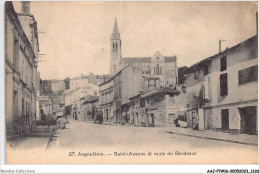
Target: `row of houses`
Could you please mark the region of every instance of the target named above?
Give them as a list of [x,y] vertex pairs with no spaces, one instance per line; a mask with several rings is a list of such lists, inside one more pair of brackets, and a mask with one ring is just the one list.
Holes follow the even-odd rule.
[[69,87],[65,92],[65,111],[67,115],[76,115],[77,119],[84,119],[91,120],[92,116],[93,109],[89,109],[94,107],[91,105],[94,105],[96,109],[96,103],[98,100],[99,93],[99,89],[98,84],[102,83],[107,79],[110,77],[107,75],[94,75],[94,74],[90,72],[88,76],[81,75],[80,77],[76,77],[71,79],[69,79]]
[[182,75],[178,84],[174,87],[164,87],[158,84],[160,80],[158,81],[153,77],[148,78],[143,75],[144,73],[142,69],[131,65],[124,67],[107,81],[99,85],[100,98],[99,107],[102,110],[104,121],[107,121],[120,124],[130,124],[138,126],[173,126],[175,125],[188,127],[197,130],[206,130],[208,129],[251,134],[257,134],[257,106],[258,98],[257,94],[258,80],[258,54],[257,35],[240,43],[217,54],[207,58],[189,67],[181,68]]
[[129,102],[129,98],[135,95],[139,94],[139,93],[143,88],[142,74],[142,70],[136,67],[132,66],[127,66],[121,70],[113,76],[107,81],[99,85],[99,97],[100,95],[99,101],[99,108],[102,110],[104,119],[106,121],[110,121],[114,123],[120,123],[121,120],[122,122],[121,106]]
[[5,66],[5,104],[6,132],[7,138],[22,134],[30,134],[33,124],[33,122],[36,118],[36,97],[39,93],[40,87],[40,74],[37,70],[38,64],[38,54],[39,50],[37,26],[37,22],[32,14],[30,14],[30,2],[24,1],[21,4],[21,13],[16,13],[12,2],[5,2]]

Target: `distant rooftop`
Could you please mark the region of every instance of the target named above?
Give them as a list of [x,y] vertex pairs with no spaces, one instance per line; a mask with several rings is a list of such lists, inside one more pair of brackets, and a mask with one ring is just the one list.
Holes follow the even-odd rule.
[[176,56],[168,56],[166,57],[165,55],[165,61],[166,63],[171,62],[176,62],[176,58],[177,60]]
[[[122,58],[122,60],[120,60],[126,64],[139,63],[151,63],[151,57],[128,57],[126,58]],[[172,62],[176,62],[176,58],[177,60],[176,56],[164,56],[166,64],[167,63]]]
[[151,61],[151,57],[134,57],[130,58],[131,57],[127,58],[122,58],[122,60],[123,62],[128,64],[136,62],[141,63],[150,63]]

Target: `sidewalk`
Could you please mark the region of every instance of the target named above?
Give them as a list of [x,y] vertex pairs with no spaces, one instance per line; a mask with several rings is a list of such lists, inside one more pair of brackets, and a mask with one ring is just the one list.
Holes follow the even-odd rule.
[[45,126],[40,125],[33,129],[32,133],[31,133],[28,135],[18,135],[13,137],[13,138],[6,140],[7,146],[8,146],[15,149],[27,149],[36,148],[40,148],[45,149],[48,144],[50,140],[51,136],[52,130],[56,128],[56,125],[52,125],[49,127],[45,125]]
[[[219,131],[207,130],[202,131],[194,130],[190,129],[192,128],[187,128],[171,126],[171,127],[154,127],[155,129],[157,128],[159,131],[174,134],[180,135],[206,139],[222,141],[234,143],[236,143],[248,145],[258,146],[258,136],[256,135],[252,135],[235,133],[217,132]],[[134,126],[128,125],[124,125],[114,124],[111,122],[103,122],[103,125],[117,126],[128,127],[136,127]],[[145,128],[147,127],[142,127]]]
[[38,137],[30,137],[22,136],[18,136],[10,140],[6,140],[6,146],[8,146],[14,149],[29,149],[38,148],[45,149],[48,143],[49,139],[49,137],[42,137],[44,136]]
[[180,135],[193,137],[200,138],[215,140],[228,142],[244,144],[249,145],[258,146],[258,136],[256,135],[241,134],[231,133],[220,132],[211,130],[197,131],[199,130],[192,130],[191,128],[173,127],[168,127],[164,128],[167,133],[177,134]]
[[129,127],[135,127],[135,126],[127,124],[122,125],[124,124],[118,124],[117,122],[117,124],[110,122],[104,122],[101,124],[105,125],[116,126]]

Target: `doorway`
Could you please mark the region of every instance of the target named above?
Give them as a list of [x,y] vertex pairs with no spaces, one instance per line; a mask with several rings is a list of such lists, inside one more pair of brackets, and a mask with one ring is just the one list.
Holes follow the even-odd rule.
[[221,112],[221,126],[222,130],[229,130],[229,110],[227,109],[222,109]]
[[150,124],[153,128],[154,126],[154,113],[150,113],[151,118],[151,122]]
[[13,93],[13,110],[12,108],[13,113],[13,117],[12,120],[13,118],[14,128],[14,134],[19,134],[20,130],[19,132],[19,122],[17,122],[18,120],[17,121],[18,115],[18,94],[16,90],[14,90]]
[[193,130],[197,130],[198,129],[198,125],[197,127],[198,124],[197,113],[196,111],[192,111],[192,128]]
[[13,93],[13,116],[15,120],[18,116],[18,98],[17,91],[14,90]]
[[256,134],[256,126],[257,122],[256,115],[256,106],[248,106],[250,107],[240,108],[239,109],[240,116],[241,118],[240,125],[240,129],[241,133],[252,134],[252,135]]

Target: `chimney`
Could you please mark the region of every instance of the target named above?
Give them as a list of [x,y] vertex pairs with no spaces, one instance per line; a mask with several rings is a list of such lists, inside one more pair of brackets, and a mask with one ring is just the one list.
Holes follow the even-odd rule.
[[24,15],[30,15],[30,2],[28,1],[22,1],[21,4],[21,13]]
[[221,51],[221,43],[227,40],[219,40],[219,54]]

